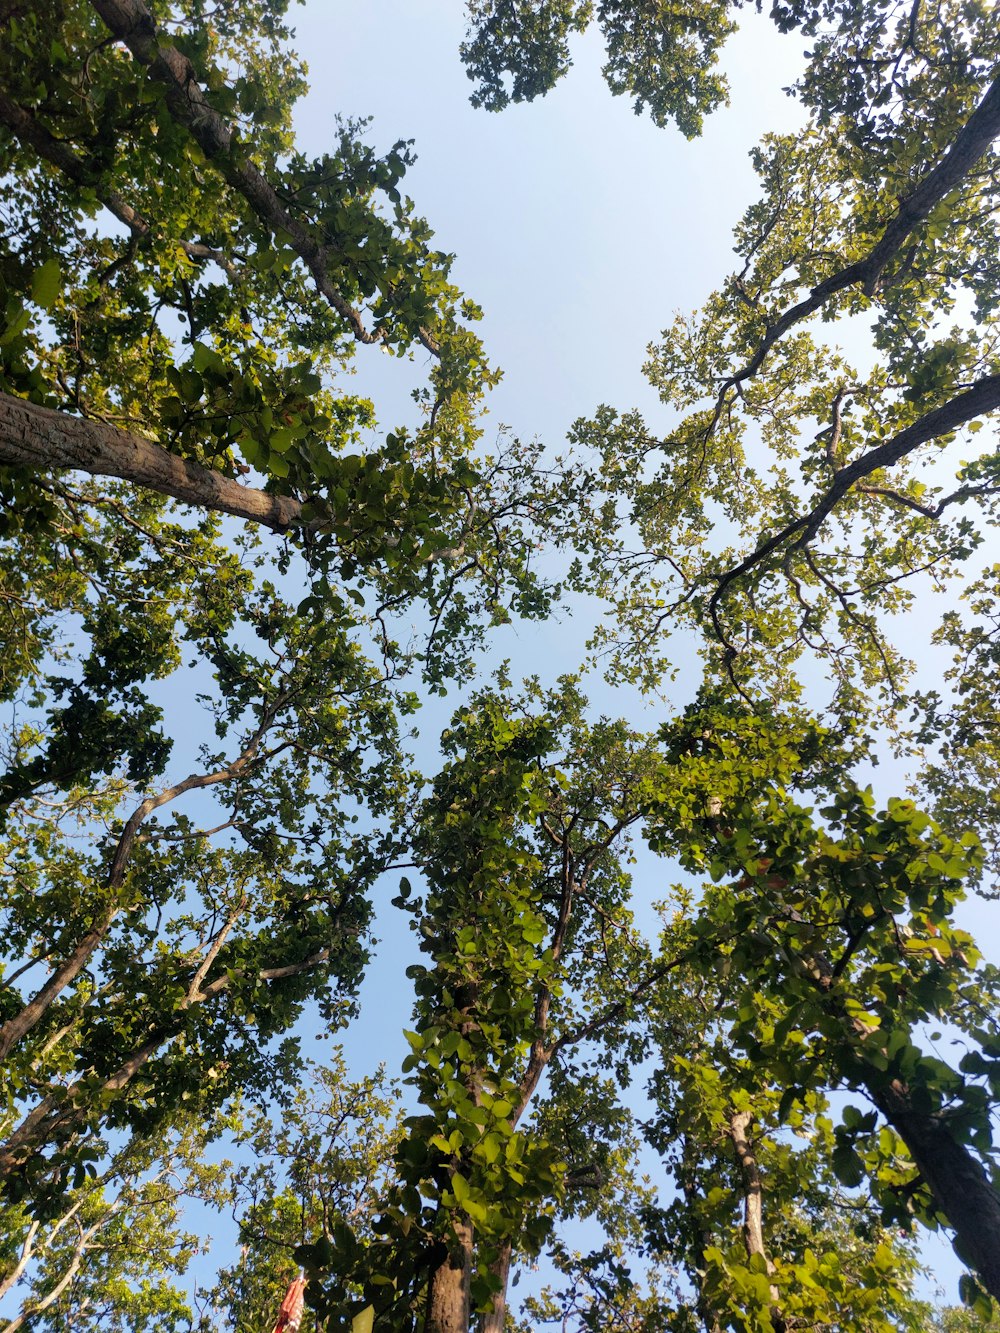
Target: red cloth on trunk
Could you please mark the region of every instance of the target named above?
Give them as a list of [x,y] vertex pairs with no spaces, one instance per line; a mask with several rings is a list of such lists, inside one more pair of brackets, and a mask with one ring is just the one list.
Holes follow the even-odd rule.
[[298,1277],[292,1281],[281,1304],[273,1333],[295,1333],[299,1328],[304,1309],[304,1293],[306,1282],[305,1277]]

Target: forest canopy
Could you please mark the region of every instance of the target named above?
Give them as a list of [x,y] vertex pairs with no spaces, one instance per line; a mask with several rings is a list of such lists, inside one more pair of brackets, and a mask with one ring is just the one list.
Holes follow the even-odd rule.
[[[300,146],[295,117],[308,74],[283,0],[0,0],[0,696],[0,884],[4,930],[0,995],[0,1289],[9,1330],[272,1330],[304,1280],[303,1329],[500,1333],[544,1327],[719,1333],[992,1329],[1000,1297],[1000,973],[966,928],[962,899],[996,897],[1000,849],[998,454],[1000,29],[986,0],[788,0],[764,16],[806,50],[792,96],[803,128],[769,132],[751,153],[758,188],[696,313],[664,316],[644,369],[660,409],[568,402],[569,439],[532,442],[487,429],[486,406],[501,373],[478,329],[484,313],[408,192],[413,143],[374,147],[368,125],[345,116],[317,155]],[[726,43],[753,7],[713,0],[468,0],[459,50],[482,118],[556,89],[583,41],[601,44],[605,83],[664,134],[696,139],[727,98]],[[358,1015],[371,975],[409,1044],[401,1069],[352,1069],[337,1045]],[[524,679],[494,648],[512,622],[526,642],[570,611],[592,624],[586,655]],[[921,1240],[944,1230],[966,1272],[946,1308],[921,1299]],[[353,367],[381,353],[420,375],[408,413],[354,388]],[[241,1250],[206,1278],[198,1208],[237,1219]],[[403,971],[376,948],[393,920],[413,932],[415,961]],[[452,716],[435,747],[412,728],[438,694]],[[903,788],[875,795],[871,765],[893,753]]]

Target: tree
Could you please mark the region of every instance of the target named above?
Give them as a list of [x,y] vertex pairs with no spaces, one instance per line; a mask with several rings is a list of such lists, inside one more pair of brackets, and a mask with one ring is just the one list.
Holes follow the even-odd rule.
[[[78,613],[86,653],[78,677],[47,672],[37,677],[38,697],[65,701],[14,735],[5,778],[4,900],[7,954],[16,964],[5,980],[2,1029],[8,1098],[0,1166],[8,1197],[29,1199],[35,1208],[89,1157],[91,1137],[107,1127],[151,1133],[181,1108],[212,1110],[238,1089],[265,1088],[295,1063],[296,1041],[269,1048],[271,1037],[282,1039],[308,999],[318,999],[328,1018],[338,1022],[366,962],[367,887],[392,858],[396,839],[372,821],[401,819],[406,799],[406,767],[398,751],[396,714],[383,679],[349,638],[350,617],[337,619],[332,602],[319,623],[293,610],[270,582],[252,577],[253,547],[223,549],[211,534],[212,520],[194,531],[163,520],[161,501],[108,509],[100,529],[78,533],[78,545],[92,558],[63,583],[64,607]],[[171,754],[159,712],[139,687],[176,665],[181,652],[193,650],[216,678],[201,700],[215,735],[203,743],[197,768],[178,782],[158,778]],[[175,807],[193,792],[219,790],[222,799],[193,815]],[[44,619],[35,638],[51,639],[56,625]]]
[[[440,1333],[500,1330],[510,1268],[547,1245],[566,1284],[528,1307],[571,1326],[732,1330],[917,1325],[905,1229],[949,1225],[970,1268],[964,1294],[982,1319],[1000,1288],[1000,1204],[990,1123],[998,1093],[996,978],[953,919],[963,884],[982,872],[977,837],[961,828],[997,758],[981,734],[993,708],[994,570],[975,584],[973,625],[951,614],[941,635],[957,649],[957,694],[911,688],[885,619],[907,604],[919,573],[943,582],[982,540],[960,507],[998,493],[992,454],[962,464],[954,486],[911,474],[928,449],[974,433],[1000,404],[995,347],[998,34],[983,4],[782,4],[771,16],[814,41],[797,93],[810,118],[803,135],[769,137],[755,155],[764,191],[736,232],[742,269],[651,352],[650,376],[679,418],[662,435],[606,407],[574,429],[584,473],[541,474],[531,449],[475,461],[477,399],[492,380],[443,257],[399,189],[408,146],[377,158],[346,125],[334,154],[310,163],[293,152],[284,84],[295,90],[281,6],[60,2],[0,8],[9,41],[0,104],[10,174],[40,168],[42,187],[15,189],[0,270],[6,281],[0,437],[11,540],[9,696],[27,702],[0,787],[6,813],[11,967],[0,1040],[10,1055],[10,1119],[0,1163],[10,1205],[56,1217],[110,1131],[163,1132],[185,1108],[209,1116],[242,1088],[252,1099],[300,1067],[289,1027],[309,1003],[334,1023],[347,1013],[366,955],[369,886],[389,868],[412,860],[424,885],[400,889],[429,961],[411,970],[417,1000],[407,1071],[421,1104],[395,1140],[372,1086],[363,1110],[378,1139],[358,1217],[344,1216],[354,1165],[327,1156],[317,1177],[312,1128],[293,1147],[262,1127],[261,1148],[296,1160],[289,1179],[265,1166],[245,1230],[306,1265],[318,1318]],[[466,674],[482,622],[548,606],[530,554],[541,528],[575,549],[574,583],[607,598],[611,619],[597,634],[619,674],[654,688],[672,663],[662,633],[685,626],[701,635],[706,671],[654,735],[589,715],[578,687],[479,690],[442,741],[446,764],[420,800],[397,730],[413,699],[387,686],[419,656],[430,688]],[[725,92],[713,63],[738,6],[677,6],[601,3],[611,86],[689,134]],[[535,96],[559,77],[591,5],[474,0],[464,54],[484,105]],[[355,344],[432,357],[421,428],[364,446],[373,412],[334,381]],[[904,709],[916,706],[919,740],[939,747],[923,776],[947,829],[905,800],[878,809],[852,775],[873,727],[905,743]],[[151,686],[191,650],[203,665],[216,733],[187,777],[166,779],[169,746]],[[647,1133],[677,1193],[635,1195],[634,1122],[616,1094],[644,1059],[653,1060]],[[644,935],[631,916],[630,830],[648,844],[638,898],[682,875],[660,940]],[[253,1261],[219,1285],[237,1320],[267,1319],[267,1286]],[[875,364],[859,370],[814,325],[870,318]],[[226,794],[216,811],[159,822],[155,812],[201,789]],[[391,615],[418,605],[428,633],[415,654],[395,644]],[[566,1227],[582,1213],[599,1215],[606,1243],[577,1258]],[[666,1284],[636,1282],[630,1252],[640,1246],[674,1270]],[[811,699],[799,662],[813,654],[831,674],[833,698]],[[958,1061],[940,1059],[928,1026],[951,1027],[966,1049]],[[60,664],[62,629],[85,642],[78,666]],[[271,531],[231,538],[218,512]],[[52,465],[83,470],[84,483],[39,473]],[[841,1091],[868,1103],[831,1115]],[[99,204],[116,227],[88,221]]]
[[192,1311],[189,1301],[175,1283],[206,1242],[183,1229],[182,1211],[187,1200],[196,1199],[220,1207],[225,1199],[228,1162],[209,1164],[203,1160],[208,1144],[224,1125],[190,1119],[171,1131],[167,1139],[133,1140],[113,1153],[107,1167],[95,1178],[88,1177],[64,1199],[60,1213],[44,1221],[31,1217],[22,1205],[6,1206],[1,1217],[5,1250],[0,1296],[13,1289],[21,1298],[21,1309],[6,1326],[10,1329],[69,1330],[79,1333],[98,1328],[121,1330],[181,1330],[191,1327]]
[[[593,560],[593,576],[615,606],[612,622],[600,635],[621,671],[647,683],[659,679],[671,656],[664,637],[691,623],[707,630],[707,652],[738,687],[786,696],[797,689],[796,664],[803,655],[819,656],[834,685],[832,703],[847,726],[875,704],[884,723],[905,706],[906,663],[885,632],[885,618],[909,607],[921,575],[941,586],[984,540],[969,508],[978,501],[989,523],[996,489],[989,450],[959,463],[956,484],[948,486],[940,465],[925,483],[916,472],[936,452],[958,440],[963,451],[1000,402],[992,320],[996,299],[993,222],[1000,107],[995,30],[982,10],[926,13],[918,3],[896,30],[887,25],[888,7],[826,7],[839,24],[818,43],[797,92],[812,115],[803,135],[769,137],[754,156],[763,191],[735,232],[741,265],[693,320],[679,316],[651,352],[646,373],[679,419],[661,435],[638,416],[605,409],[575,427],[577,441],[598,453],[607,502],[639,531],[638,547],[626,554],[613,534]],[[871,324],[873,367],[862,373],[815,327],[854,315]],[[970,309],[974,316],[949,329],[943,323],[949,312]]]
[[[251,1114],[240,1135],[240,1145],[250,1149],[256,1164],[249,1172],[233,1172],[230,1183],[234,1212],[240,1223],[241,1254],[237,1265],[221,1270],[218,1281],[205,1300],[220,1321],[213,1327],[271,1333],[277,1309],[289,1283],[299,1271],[293,1253],[308,1237],[334,1256],[346,1235],[376,1248],[378,1239],[372,1228],[387,1177],[391,1179],[394,1149],[400,1135],[399,1092],[380,1070],[359,1080],[350,1080],[344,1058],[336,1049],[322,1066],[311,1066],[315,1082],[297,1087],[279,1119],[262,1111]],[[314,1327],[315,1316],[307,1309],[303,1317],[303,1333]]]
[[[431,687],[468,670],[470,645],[488,620],[542,609],[548,595],[528,567],[529,456],[516,446],[473,467],[474,404],[494,377],[463,320],[479,316],[448,281],[449,258],[431,249],[430,231],[398,189],[410,152],[401,142],[380,158],[345,124],[334,152],[313,162],[296,153],[288,128],[290,103],[304,87],[279,4],[145,6],[54,2],[0,7],[0,154],[11,181],[0,253],[0,494],[3,500],[4,699],[19,708],[0,779],[5,841],[6,968],[0,1034],[8,1090],[0,1173],[8,1197],[46,1208],[106,1127],[150,1131],[184,1104],[211,1108],[295,1065],[294,1042],[271,1049],[310,998],[330,1017],[344,1013],[365,961],[366,889],[394,855],[390,827],[403,827],[409,777],[396,735],[413,697],[392,685],[419,656]],[[412,436],[388,432],[383,446],[352,453],[374,421],[372,407],[335,384],[356,343],[431,354],[425,424]],[[214,733],[185,772],[167,774],[177,724],[152,697],[188,656],[202,665],[197,679]],[[427,626],[422,652],[396,643],[391,617],[419,602]],[[220,807],[162,817],[199,792],[223,793]],[[221,513],[276,532],[263,541],[220,525]]]

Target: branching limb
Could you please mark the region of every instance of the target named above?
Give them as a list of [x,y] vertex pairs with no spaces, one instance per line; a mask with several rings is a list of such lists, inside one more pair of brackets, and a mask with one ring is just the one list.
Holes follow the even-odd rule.
[[717,422],[728,392],[755,375],[774,346],[792,327],[822,307],[830,297],[852,286],[860,285],[869,297],[876,292],[885,270],[907,237],[951,191],[957,187],[1000,134],[1000,79],[999,75],[990,86],[984,97],[941,160],[898,205],[896,212],[877,242],[865,257],[832,274],[814,287],[807,297],[790,308],[768,326],[751,358],[723,383],[716,413]]
[[[129,204],[122,194],[102,181],[99,168],[58,139],[28,111],[17,104],[0,87],[0,120],[19,140],[32,148],[41,158],[57,168],[73,183],[85,189],[92,189],[112,214],[128,228],[134,240],[143,241],[151,238],[153,230],[149,222]],[[190,242],[180,238],[171,238],[193,262],[214,261],[232,278],[239,271],[224,252],[203,244]]]
[[[321,244],[284,206],[271,184],[251,160],[244,146],[238,143],[232,127],[212,107],[199,86],[193,66],[186,56],[158,34],[155,20],[142,0],[92,0],[92,5],[113,34],[166,90],[166,104],[175,121],[187,129],[204,153],[271,231],[284,234],[309,271],[319,294],[344,319],[359,342],[370,344],[382,340],[382,329],[368,330],[359,314],[329,278],[330,258],[338,253],[334,246]],[[436,356],[439,352],[437,341],[423,328],[418,334],[424,346]]]
[[57,968],[47,982],[23,1008],[0,1028],[0,1060],[4,1060],[13,1048],[37,1025],[65,987],[74,981],[101,943],[114,921],[124,908],[116,892],[123,887],[126,872],[141,826],[151,813],[190,791],[203,789],[232,780],[244,772],[256,757],[261,739],[273,721],[273,712],[268,715],[235,761],[210,773],[194,774],[142,801],[126,823],[117,843],[105,885],[113,894],[112,904]]
[[[720,615],[720,607],[728,589],[781,548],[794,542],[792,549],[801,549],[813,540],[824,522],[844,496],[864,478],[881,469],[893,466],[921,445],[954,431],[985,414],[1000,408],[1000,374],[980,379],[969,389],[929,412],[888,440],[865,453],[853,461],[838,468],[828,490],[809,512],[798,516],[762,542],[757,548],[720,578],[707,606],[716,635],[732,657],[737,651],[725,632]],[[982,487],[956,493],[942,502],[931,516],[936,516],[945,506],[968,494],[983,493],[992,488]]]

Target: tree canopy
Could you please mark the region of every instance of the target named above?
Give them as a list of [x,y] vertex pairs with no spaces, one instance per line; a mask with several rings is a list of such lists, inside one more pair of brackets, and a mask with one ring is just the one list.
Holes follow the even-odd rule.
[[[650,346],[646,368],[662,414],[585,404],[565,450],[485,437],[485,397],[500,377],[474,327],[482,315],[405,189],[413,145],[371,148],[364,123],[342,120],[318,157],[297,146],[293,112],[307,80],[283,0],[0,0],[0,604],[5,731],[0,762],[3,1120],[0,1130],[0,1296],[13,1303],[8,1329],[272,1330],[285,1286],[303,1271],[310,1328],[492,1333],[538,1327],[764,1333],[994,1328],[1000,1292],[1000,974],[955,916],[968,889],[994,894],[1000,844],[996,557],[1000,29],[981,0],[776,2],[770,20],[809,44],[795,89],[805,128],[768,134],[752,155],[760,194],[735,225],[736,270]],[[468,0],[461,58],[484,112],[545,95],[566,72],[588,29],[604,44],[607,85],[664,131],[694,138],[726,97],[725,48],[744,7],[714,0]],[[388,881],[421,955],[391,986],[410,1049],[400,1075],[305,1060],[302,1037],[337,1035],[355,1016]],[[558,615],[568,602],[594,619],[588,660],[521,681],[487,657],[493,628]],[[351,363],[378,351],[425,367],[408,422],[351,388]],[[199,1248],[190,1201],[234,1215],[243,1249],[194,1295],[181,1282]],[[941,1228],[965,1266],[961,1309],[927,1306],[916,1289],[922,1233]],[[655,727],[591,708],[585,675],[602,666],[626,715],[639,694],[662,700]],[[437,749],[412,752],[411,720],[431,694],[458,695]],[[891,748],[906,761],[910,790],[875,799],[867,767]],[[942,679],[915,675],[911,660],[938,644],[955,655]],[[949,596],[939,626],[923,615],[898,626],[932,592]]]

